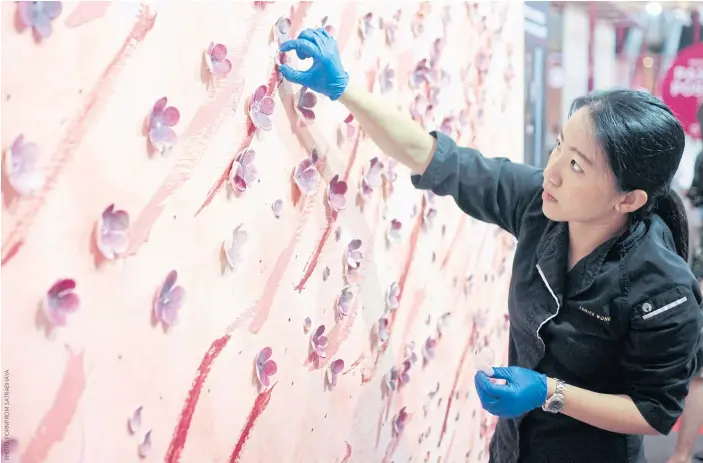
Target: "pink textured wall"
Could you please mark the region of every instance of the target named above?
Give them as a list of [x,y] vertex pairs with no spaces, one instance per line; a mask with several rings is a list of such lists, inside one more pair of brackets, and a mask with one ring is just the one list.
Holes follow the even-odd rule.
[[[521,159],[522,67],[521,3],[402,4],[395,43],[388,45],[379,17],[388,25],[397,8],[370,3],[158,2],[148,4],[65,2],[49,37],[37,43],[28,29],[18,32],[17,3],[2,3],[2,145],[5,157],[18,134],[39,147],[38,170],[46,179],[34,194],[19,195],[8,181],[7,165],[2,180],[2,368],[9,371],[9,434],[18,444],[12,455],[18,462],[138,462],[138,447],[150,429],[151,447],[143,461],[194,462],[301,462],[482,461],[493,421],[480,409],[473,388],[473,353],[487,344],[503,359],[506,351],[505,314],[512,239],[463,215],[448,198],[433,198],[437,213],[431,227],[422,224],[430,203],[410,185],[407,169],[396,166],[397,181],[384,183],[362,207],[356,194],[374,156],[388,166],[388,159],[365,135],[338,136],[347,113],[341,105],[319,97],[316,123],[304,127],[293,105],[299,88],[278,84],[274,66],[277,45],[269,40],[278,17],[290,17],[295,34],[306,27],[319,27],[324,16],[335,30],[349,75],[380,94],[379,76],[386,65],[396,71],[395,88],[382,97],[407,112],[419,91],[407,83],[418,61],[431,56],[435,38],[445,38],[444,49],[433,70],[446,70],[451,82],[431,85],[442,90],[433,114],[422,121],[428,129],[439,127],[447,115],[464,116],[449,131],[463,143],[477,146],[489,155]],[[150,153],[143,125],[155,101],[164,96],[180,111],[177,145],[167,154]],[[113,261],[99,257],[94,225],[107,205],[112,204],[130,214],[129,249]],[[154,294],[172,269],[186,293],[178,324],[166,332],[151,322]],[[49,329],[41,304],[51,286],[61,278],[75,279],[80,305],[64,325]],[[336,299],[344,285],[343,258],[351,239],[362,239],[362,275],[351,283],[354,297],[349,314],[336,321]],[[242,194],[234,195],[226,179],[233,158],[246,146],[255,150],[258,179]],[[272,130],[253,133],[247,110],[251,93],[266,84],[275,101]],[[314,147],[323,181],[315,196],[301,197],[290,175]],[[233,70],[223,79],[211,79],[202,59],[209,42],[226,44]],[[326,206],[326,185],[335,174],[348,181],[347,208],[331,219]],[[222,244],[239,224],[248,234],[239,266],[225,271]],[[393,281],[400,284],[400,307],[388,314],[390,338],[386,345],[374,341],[379,318],[386,312],[386,291]],[[261,349],[270,345],[277,368],[268,388],[257,388],[253,362]],[[408,356],[411,341],[419,358],[409,369],[409,381],[390,394],[385,391],[386,374]],[[305,318],[327,327],[327,358],[310,361],[310,335],[303,328]],[[436,347],[436,357],[423,364],[422,347],[445,313],[451,314]],[[346,363],[334,388],[324,382],[332,360]],[[400,242],[388,245],[385,233],[393,217],[402,223]],[[376,31],[364,39],[358,33],[361,18],[370,11]],[[409,415],[401,433],[394,433],[393,425],[403,406]],[[141,426],[130,434],[127,420],[142,406]],[[279,198],[284,206],[278,219],[270,207]]]

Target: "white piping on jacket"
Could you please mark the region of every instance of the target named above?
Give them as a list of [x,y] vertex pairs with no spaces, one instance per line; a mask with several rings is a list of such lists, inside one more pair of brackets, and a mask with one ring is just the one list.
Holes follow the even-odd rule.
[[550,293],[554,299],[557,305],[557,312],[547,318],[541,323],[537,329],[537,333],[538,338],[542,343],[542,345],[546,347],[544,342],[540,336],[539,333],[543,325],[558,315],[560,308],[560,304],[558,299],[556,295],[549,284],[542,270],[539,265],[536,265],[539,274]]
[[642,319],[645,320],[649,319],[655,316],[672,309],[682,304],[687,301],[687,297],[685,296],[679,299],[664,306],[651,312],[647,313],[642,316]]

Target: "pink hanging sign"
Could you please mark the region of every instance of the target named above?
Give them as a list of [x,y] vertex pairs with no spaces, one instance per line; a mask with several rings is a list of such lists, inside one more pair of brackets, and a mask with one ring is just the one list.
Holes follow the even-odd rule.
[[662,82],[662,99],[677,116],[683,125],[686,134],[695,139],[701,139],[701,128],[696,117],[698,106],[703,103],[703,43],[695,43],[680,52],[667,72]]

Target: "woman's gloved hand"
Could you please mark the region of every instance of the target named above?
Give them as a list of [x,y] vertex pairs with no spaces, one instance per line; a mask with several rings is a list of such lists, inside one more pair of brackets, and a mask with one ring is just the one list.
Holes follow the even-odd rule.
[[475,385],[483,408],[490,413],[501,418],[512,418],[520,416],[540,406],[546,401],[548,388],[546,375],[524,368],[512,366],[513,367],[493,367],[494,373],[492,378],[506,380],[506,385],[492,383],[486,374],[480,371],[475,374]]
[[349,78],[342,65],[336,40],[329,35],[324,29],[306,29],[296,39],[283,42],[280,46],[280,52],[295,50],[299,59],[313,58],[313,64],[308,70],[302,71],[295,70],[288,65],[283,64],[279,68],[283,77],[292,82],[307,87],[316,92],[327,96],[333,101],[338,99],[346,89]]

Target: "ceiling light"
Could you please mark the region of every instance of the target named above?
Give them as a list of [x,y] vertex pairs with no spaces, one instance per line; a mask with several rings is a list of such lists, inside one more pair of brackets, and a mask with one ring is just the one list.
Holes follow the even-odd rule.
[[649,16],[658,16],[662,11],[662,5],[658,2],[649,2],[645,7],[645,10]]

